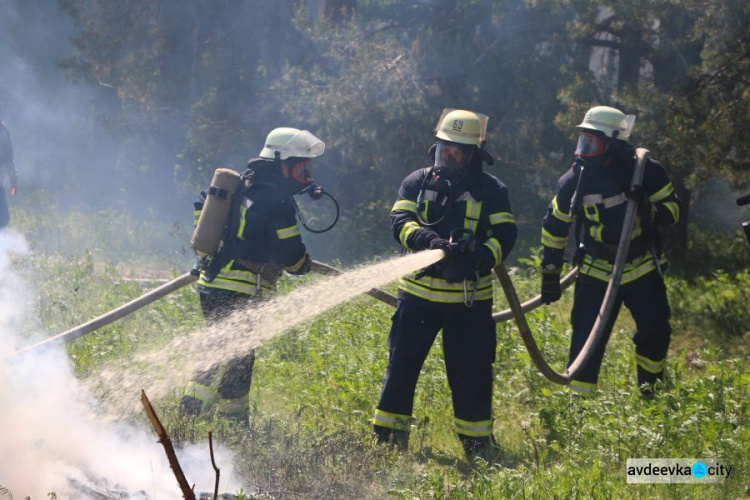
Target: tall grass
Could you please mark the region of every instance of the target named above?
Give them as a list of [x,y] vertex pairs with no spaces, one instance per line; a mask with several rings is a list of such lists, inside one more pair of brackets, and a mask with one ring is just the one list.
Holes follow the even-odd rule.
[[[377,400],[387,360],[386,342],[392,309],[367,297],[357,298],[266,344],[259,350],[251,393],[251,422],[248,429],[219,418],[200,422],[179,412],[179,387],[172,397],[156,402],[159,413],[177,445],[206,440],[208,430],[237,453],[236,469],[246,487],[237,498],[364,498],[739,498],[750,494],[750,369],[745,361],[748,350],[748,271],[732,274],[718,273],[690,283],[672,278],[668,283],[675,327],[666,384],[652,401],[641,400],[635,385],[635,361],[631,339],[635,327],[624,309],[608,347],[597,396],[582,399],[542,378],[534,368],[512,323],[499,324],[493,407],[494,432],[504,451],[500,464],[466,463],[454,432],[450,396],[438,340],[427,360],[419,381],[409,451],[401,453],[378,447],[372,438],[370,418]],[[51,335],[90,319],[141,294],[145,287],[120,279],[128,260],[108,261],[109,251],[81,250],[64,255],[57,249],[42,250],[13,264],[35,287],[34,325]],[[77,372],[82,377],[138,349],[149,349],[175,335],[203,326],[196,295],[189,287],[66,347]],[[624,466],[628,458],[657,458],[718,458],[734,467],[734,478],[717,485],[627,485]],[[529,314],[529,322],[545,354],[556,368],[563,369],[568,349],[571,292],[566,293],[561,302]],[[527,298],[540,288],[536,271],[520,269],[513,276],[520,295]],[[136,259],[134,266],[157,267],[160,262]],[[305,280],[287,278],[284,288],[304,285]],[[495,310],[507,308],[498,286]]]

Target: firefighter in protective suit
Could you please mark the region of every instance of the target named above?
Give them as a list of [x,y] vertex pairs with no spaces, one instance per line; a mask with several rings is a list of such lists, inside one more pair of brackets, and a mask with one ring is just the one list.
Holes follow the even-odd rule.
[[482,162],[493,163],[490,156],[483,148],[488,117],[470,111],[446,109],[440,119],[435,134],[436,144],[429,150],[434,156],[434,166],[414,171],[403,180],[390,215],[394,238],[408,251],[443,249],[447,255],[441,262],[400,279],[397,306],[389,336],[389,361],[374,419],[374,431],[379,442],[392,444],[404,448],[408,445],[416,383],[425,359],[438,333],[442,328],[445,365],[453,403],[456,431],[468,456],[495,452],[491,403],[492,387],[492,365],[495,359],[496,332],[492,314],[493,288],[491,270],[508,256],[515,242],[517,232],[506,186],[497,178],[483,171]]
[[[655,382],[663,378],[667,352],[670,340],[670,310],[662,274],[666,262],[659,247],[657,226],[675,224],[680,218],[681,203],[663,166],[659,162],[647,160],[642,185],[636,192],[631,191],[631,180],[636,161],[635,147],[627,143],[635,118],[611,107],[597,106],[587,111],[583,120],[578,126],[580,133],[575,153],[576,161],[558,181],[556,193],[543,220],[542,301],[547,305],[561,298],[560,271],[571,226],[575,224],[576,239],[579,245],[574,261],[579,267],[571,318],[573,330],[569,355],[569,366],[582,349],[599,313],[612,270],[619,242],[628,199],[633,198],[638,202],[638,210],[618,294],[601,342],[570,388],[582,392],[595,391],[605,347],[622,304],[628,307],[636,323],[637,332],[634,337],[638,385],[644,397],[652,395]],[[571,208],[571,201],[578,185],[575,206]]]
[[[202,272],[197,285],[201,305],[207,324],[214,324],[234,311],[261,299],[262,295],[274,291],[276,282],[283,271],[296,275],[306,274],[310,270],[311,260],[302,241],[296,218],[296,207],[293,196],[314,187],[309,167],[312,159],[323,154],[326,145],[309,131],[283,127],[271,131],[259,156],[249,161],[229,216],[225,240],[208,268]],[[255,356],[254,351],[247,355],[238,357],[200,374],[187,385],[181,404],[191,414],[203,416],[215,412],[247,423],[250,385]],[[195,203],[195,220],[197,225],[208,192],[202,191]]]

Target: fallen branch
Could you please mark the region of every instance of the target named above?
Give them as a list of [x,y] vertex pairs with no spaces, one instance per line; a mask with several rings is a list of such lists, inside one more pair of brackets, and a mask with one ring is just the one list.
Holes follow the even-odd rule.
[[220,469],[216,465],[214,455],[213,445],[212,438],[212,433],[213,432],[209,431],[208,435],[210,455],[212,465],[216,473],[216,477],[214,493],[214,500],[217,500],[218,496],[218,492],[220,477]]
[[144,390],[142,390],[141,397],[141,401],[147,415],[158,437],[160,442],[164,448],[169,462],[170,467],[173,471],[177,480],[183,495],[186,500],[196,500],[196,497],[187,480],[185,477],[175,453],[171,440],[166,430],[161,423],[153,407],[148,399]]

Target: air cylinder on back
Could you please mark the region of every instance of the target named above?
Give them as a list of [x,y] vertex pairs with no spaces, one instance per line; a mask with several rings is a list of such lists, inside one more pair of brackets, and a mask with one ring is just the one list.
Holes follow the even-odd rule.
[[215,171],[198,223],[195,228],[191,241],[191,246],[199,258],[214,255],[217,251],[230,210],[232,198],[241,180],[240,174],[230,169],[220,168]]

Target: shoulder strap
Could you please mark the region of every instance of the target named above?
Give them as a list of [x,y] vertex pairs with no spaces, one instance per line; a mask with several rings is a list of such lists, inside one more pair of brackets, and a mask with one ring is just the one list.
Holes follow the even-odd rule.
[[480,211],[479,222],[477,228],[477,234],[486,234],[486,232],[490,227],[490,216],[488,207],[484,202],[490,198],[488,191],[488,181],[491,180],[485,172],[483,172],[481,177],[480,186],[480,202],[482,202],[482,207]]

